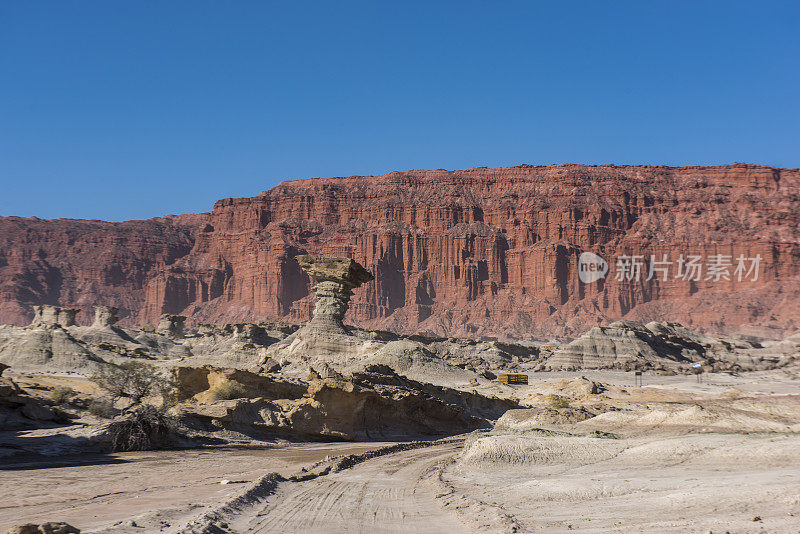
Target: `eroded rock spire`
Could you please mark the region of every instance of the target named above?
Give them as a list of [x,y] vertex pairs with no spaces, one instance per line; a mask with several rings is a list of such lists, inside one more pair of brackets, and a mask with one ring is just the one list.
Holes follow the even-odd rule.
[[349,334],[343,323],[343,319],[349,307],[349,302],[354,289],[366,282],[373,280],[373,275],[362,266],[350,258],[332,257],[313,255],[302,255],[294,257],[303,270],[317,283],[313,289],[317,300],[312,319],[307,325],[308,329],[332,333]]

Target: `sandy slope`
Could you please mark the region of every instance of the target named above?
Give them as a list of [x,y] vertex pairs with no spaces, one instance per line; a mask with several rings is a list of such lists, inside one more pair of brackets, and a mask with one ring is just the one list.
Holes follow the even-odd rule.
[[520,532],[563,532],[575,530],[583,532],[795,532],[800,530],[800,435],[729,435],[705,434],[687,436],[614,440],[577,437],[498,436],[481,438],[468,448],[461,459],[445,471],[443,479],[459,492],[478,499],[496,502],[518,522]]

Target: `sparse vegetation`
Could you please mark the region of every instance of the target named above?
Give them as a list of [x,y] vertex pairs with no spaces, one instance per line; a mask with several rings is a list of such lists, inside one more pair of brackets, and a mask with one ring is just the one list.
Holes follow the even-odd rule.
[[69,401],[73,397],[77,394],[72,388],[65,386],[57,386],[51,391],[50,396],[50,400],[57,404],[62,404]]
[[588,437],[591,437],[605,439],[620,439],[620,436],[616,434],[599,430],[595,430],[588,434]]
[[245,397],[247,393],[246,387],[234,381],[226,380],[216,385],[211,391],[214,400],[228,400]]
[[557,409],[561,409],[568,408],[570,404],[568,398],[558,395],[550,395],[548,398],[548,406]]
[[98,385],[109,393],[114,400],[121,398],[128,398],[135,404],[139,404],[144,398],[154,395],[162,396],[162,404],[166,406],[175,399],[175,387],[172,380],[162,375],[155,366],[143,362],[131,361],[116,365],[106,365],[92,378]]
[[169,448],[174,445],[179,435],[177,421],[162,409],[149,405],[142,405],[131,411],[124,419],[112,422],[108,429],[108,436],[110,444],[110,450],[114,452],[150,450]]

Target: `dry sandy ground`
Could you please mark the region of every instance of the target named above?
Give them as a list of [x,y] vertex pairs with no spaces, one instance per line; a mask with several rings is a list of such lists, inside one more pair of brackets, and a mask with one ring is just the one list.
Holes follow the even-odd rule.
[[457,453],[460,446],[458,442],[397,453],[372,459],[349,469],[305,482],[281,484],[273,496],[242,514],[229,524],[235,532],[271,533],[345,532],[357,534],[378,533],[426,533],[463,532],[465,528],[454,515],[444,510],[436,498],[438,489],[433,479],[437,467]]
[[576,437],[507,435],[479,438],[456,463],[445,470],[442,477],[455,491],[496,505],[515,519],[519,532],[738,532],[797,532],[800,528],[800,435],[759,436],[706,434],[663,438],[599,439]]
[[[128,523],[132,519],[143,525],[150,524],[149,515],[157,509],[159,526],[162,520],[170,524],[180,523],[201,512],[208,506],[228,499],[239,492],[245,481],[251,481],[269,472],[289,474],[326,457],[361,452],[379,447],[380,443],[358,444],[290,444],[273,448],[218,448],[197,450],[121,453],[105,456],[70,458],[65,460],[85,464],[65,467],[49,467],[44,463],[36,463],[0,470],[0,485],[3,497],[0,507],[0,532],[5,532],[11,525],[27,522],[64,521],[87,531],[105,528],[122,521]],[[221,485],[222,480],[231,480],[232,484]]]
[[[631,372],[603,370],[587,370],[572,372],[562,371],[529,373],[529,386],[509,386],[495,382],[487,383],[475,388],[479,393],[514,398],[527,405],[532,395],[542,391],[549,385],[581,376],[620,388],[624,388],[629,393],[652,393],[657,390],[664,390],[673,394],[674,400],[683,401],[688,400],[693,395],[719,395],[734,389],[746,395],[800,395],[800,377],[797,370],[791,372],[782,370],[744,373],[737,375],[718,373],[702,375],[699,383],[694,375],[682,375],[666,376],[649,372],[642,377],[644,387],[638,388],[634,386],[635,375]],[[682,392],[682,397],[674,397]]]
[[[223,516],[220,524],[230,532],[485,532],[562,532],[800,532],[800,381],[785,372],[755,373],[740,376],[708,375],[699,385],[693,377],[645,375],[645,388],[634,388],[632,373],[602,371],[578,373],[536,373],[529,386],[511,387],[496,385],[478,387],[512,396],[532,406],[541,406],[546,393],[562,381],[580,375],[615,386],[596,396],[566,392],[572,407],[604,405],[615,408],[594,418],[539,430],[533,425],[510,426],[457,441],[375,457],[347,469],[302,481],[285,480]],[[296,444],[267,449],[215,449],[113,455],[124,462],[56,467],[30,466],[0,471],[0,480],[5,498],[0,506],[0,531],[19,521],[61,520],[83,528],[85,532],[182,532],[189,520],[242,494],[246,483],[272,471],[288,476],[328,456],[356,453],[383,445],[375,444]],[[614,433],[608,438],[590,437],[593,429]],[[224,478],[238,483],[220,486]]]

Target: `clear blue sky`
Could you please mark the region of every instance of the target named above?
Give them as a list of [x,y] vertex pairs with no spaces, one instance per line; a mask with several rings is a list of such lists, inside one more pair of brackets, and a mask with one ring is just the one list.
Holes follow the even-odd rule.
[[10,0],[0,3],[0,215],[95,218],[117,220],[210,210],[217,198],[254,195],[286,179],[384,173],[395,170],[566,163],[716,164],[743,161],[786,167],[800,167],[800,2],[623,2],[321,1],[64,1]]

